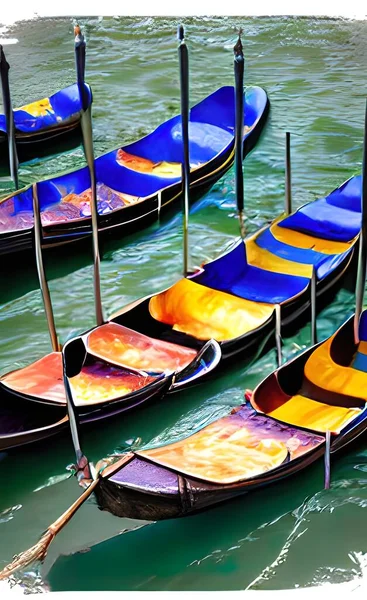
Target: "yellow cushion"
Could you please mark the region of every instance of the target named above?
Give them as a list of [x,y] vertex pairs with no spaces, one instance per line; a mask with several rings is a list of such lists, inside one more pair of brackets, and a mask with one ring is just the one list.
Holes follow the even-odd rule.
[[257,328],[270,318],[274,310],[274,305],[255,302],[239,298],[223,292],[211,289],[187,279],[182,279],[167,290],[151,298],[149,304],[149,310],[152,317],[161,322],[171,325],[173,329],[191,335],[200,340],[207,340],[212,338],[221,341],[233,339]]
[[306,363],[305,368],[305,376],[313,383],[323,389],[328,391],[365,399],[367,400],[367,373],[352,368],[339,365],[333,361],[330,355],[330,348],[336,333],[314,350]]
[[348,408],[328,405],[317,401],[312,400],[301,395],[296,395],[279,407],[267,414],[285,423],[300,427],[304,427],[319,432],[324,432],[329,431],[337,433],[350,421],[354,419],[362,410],[359,408]]
[[276,222],[269,228],[274,237],[279,241],[298,248],[308,249],[312,249],[315,251],[327,254],[337,254],[342,253],[350,249],[354,244],[358,236],[353,240],[349,242],[341,242],[326,240],[295,231],[284,227],[279,227]]
[[21,107],[17,110],[22,110],[35,117],[41,116],[45,116],[50,113],[54,113],[54,111],[49,99],[50,98],[44,98],[46,99],[39,100]]
[[248,263],[259,268],[269,271],[310,278],[312,277],[312,265],[294,262],[283,258],[276,255],[267,250],[262,248],[256,244],[256,237],[250,239],[246,241],[246,250]]

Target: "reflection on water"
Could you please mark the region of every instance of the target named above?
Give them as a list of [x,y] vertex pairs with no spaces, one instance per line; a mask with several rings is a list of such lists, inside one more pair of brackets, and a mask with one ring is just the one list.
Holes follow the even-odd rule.
[[[92,500],[87,502],[53,544],[44,567],[33,567],[14,579],[31,590],[77,590],[99,589],[188,590],[272,589],[356,580],[365,573],[367,545],[361,524],[367,498],[365,438],[332,464],[332,489],[323,491],[323,464],[314,465],[305,474],[187,519],[147,524],[118,519],[99,511]],[[233,46],[239,26],[243,27],[246,58],[245,83],[265,86],[271,99],[270,119],[257,149],[244,161],[246,229],[252,232],[280,212],[284,197],[284,145],[286,129],[292,133],[293,201],[296,206],[326,194],[360,169],[365,93],[366,22],[306,18],[219,18],[184,18],[190,55],[190,103],[195,103],[220,86],[233,84]],[[96,155],[146,134],[179,111],[176,18],[84,18],[80,21],[87,38],[87,79],[94,91],[93,111]],[[91,460],[125,448],[141,437],[141,447],[180,439],[226,413],[242,401],[244,388],[252,388],[277,365],[273,349],[251,366],[239,362],[226,368],[216,379],[84,432],[82,445]],[[0,565],[35,542],[49,524],[80,494],[75,480],[67,478],[66,467],[74,458],[68,433],[45,444],[1,456],[0,469],[3,483],[0,496]],[[101,272],[103,301],[106,314],[137,298],[167,287],[182,274],[182,218],[174,215],[135,236],[104,242]],[[74,81],[73,21],[65,18],[20,23],[6,33],[20,42],[7,48],[14,107],[42,97]],[[33,261],[30,256],[3,261],[0,282],[0,373],[4,373],[40,357],[51,349]],[[58,331],[62,342],[94,325],[91,249],[86,243],[81,250],[48,253],[46,262]],[[218,255],[239,231],[235,211],[233,168],[197,204],[190,217],[190,248],[192,265]],[[22,184],[85,164],[81,147],[62,155],[21,166],[20,177]],[[331,334],[353,310],[353,294],[344,288],[318,318],[319,339]],[[284,342],[284,359],[288,359],[310,343],[309,325]]]

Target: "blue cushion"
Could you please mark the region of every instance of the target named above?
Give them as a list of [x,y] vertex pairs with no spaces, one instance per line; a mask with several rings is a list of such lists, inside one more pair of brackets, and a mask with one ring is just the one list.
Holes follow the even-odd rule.
[[367,310],[363,310],[361,315],[359,325],[359,337],[361,341],[367,341]]
[[338,188],[332,192],[326,199],[329,204],[357,212],[361,213],[361,204],[362,182],[362,177],[359,175],[351,178],[345,182]]
[[329,204],[325,198],[306,204],[295,213],[291,215],[279,223],[279,226],[291,229],[321,238],[334,241],[347,242],[353,239],[357,235],[360,230],[361,222],[361,214],[354,211],[345,209]]
[[210,288],[229,293],[242,298],[254,301],[276,304],[285,302],[301,292],[309,285],[309,279],[303,277],[293,276],[271,272],[251,265],[247,263],[245,246],[242,239],[230,252],[212,262],[205,265],[203,272],[192,278],[197,282]]
[[364,353],[357,352],[353,362],[352,365],[353,368],[360,371],[367,372],[367,357]]

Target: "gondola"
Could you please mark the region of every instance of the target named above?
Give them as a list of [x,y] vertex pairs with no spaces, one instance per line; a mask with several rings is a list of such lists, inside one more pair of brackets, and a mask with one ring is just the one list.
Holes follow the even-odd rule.
[[[105,321],[102,316],[99,283],[95,285],[97,326],[72,341],[77,363],[82,356],[84,367],[78,381],[78,412],[83,420],[94,414],[100,418],[110,415],[110,407],[117,400],[120,410],[130,407],[130,393],[136,394],[138,385],[145,400],[150,385],[158,389],[160,394],[172,392],[179,386],[166,383],[162,375],[182,369],[193,370],[194,375],[181,380],[185,386],[197,381],[198,353],[203,352],[208,361],[200,371],[200,381],[214,370],[220,359],[229,359],[240,353],[255,356],[271,336],[276,336],[279,362],[281,362],[281,334],[283,326],[296,321],[310,306],[315,307],[317,298],[335,286],[350,264],[359,234],[361,213],[357,209],[361,177],[354,177],[325,198],[308,204],[292,214],[275,222],[249,238],[235,243],[234,248],[193,275],[182,279],[169,290],[130,305],[118,315]],[[4,402],[11,403],[18,399],[44,404],[46,412],[67,405],[62,383],[61,355],[53,325],[53,352],[26,367],[0,377],[0,391]],[[17,438],[10,438],[8,431],[3,431],[0,443],[5,447],[15,441],[19,444],[27,442],[29,430]],[[182,318],[178,324],[167,324],[164,311],[168,305]],[[129,371],[129,389],[122,393],[121,369]],[[158,379],[148,385],[143,378],[155,374]],[[108,373],[116,378],[117,386],[112,389]],[[194,313],[194,325],[186,318]],[[37,201],[37,190],[33,189],[33,201]],[[296,225],[305,231],[301,235]]]
[[[12,110],[8,75],[9,67],[2,47],[0,44],[0,71],[3,96],[4,114],[0,114],[0,166],[2,170],[7,167],[13,158],[8,155],[15,151],[15,162],[23,162],[57,152],[75,147],[81,142],[81,114],[90,107],[92,102],[92,94],[90,86],[84,82],[85,96],[82,101],[80,91],[80,81],[62,89],[46,98],[31,102],[19,108]],[[80,28],[76,27],[75,32],[80,34]],[[80,75],[84,80],[84,69]]]
[[[180,206],[181,188],[181,147],[180,116],[176,116],[163,123],[151,133],[135,142],[113,150],[95,160],[100,232],[110,232],[119,227],[119,235],[136,231],[158,220],[160,216],[175,203]],[[234,87],[226,86],[220,88],[192,107],[190,117],[191,186],[196,199],[217,181],[233,165],[234,149]],[[91,234],[91,187],[88,166],[75,171],[36,183],[40,204],[45,248],[75,241]],[[32,208],[32,186],[29,186],[0,200],[0,255],[32,248],[33,213]],[[265,123],[269,104],[266,93],[261,87],[253,86],[245,91],[245,127],[243,139],[245,155],[253,148]]]
[[[82,109],[78,85],[75,83],[58,91],[47,98],[35,101],[21,107],[14,109],[15,135],[19,162],[23,162],[59,151],[59,145],[70,138],[70,148],[81,142],[80,121]],[[8,163],[8,140],[5,114],[0,114],[0,165]],[[89,92],[89,106],[92,101],[91,89],[87,85]]]

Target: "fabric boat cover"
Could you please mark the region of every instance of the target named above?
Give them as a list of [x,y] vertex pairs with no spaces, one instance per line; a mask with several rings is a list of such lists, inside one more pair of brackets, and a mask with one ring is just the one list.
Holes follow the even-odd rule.
[[282,425],[271,419],[258,414],[248,405],[244,405],[239,411],[218,420],[189,437],[178,442],[153,449],[138,451],[136,454],[164,467],[174,470],[182,474],[212,483],[223,484],[235,483],[260,476],[280,466],[287,460],[293,460],[311,451],[324,442],[324,438],[295,428]]
[[85,341],[88,352],[101,359],[126,368],[134,368],[149,372],[169,373],[182,369],[190,363],[197,355],[196,351],[186,347],[152,338],[115,323],[107,323],[95,329],[85,337]]
[[[80,115],[82,109],[78,84],[76,83],[68,87],[57,92],[48,98],[37,101],[24,106],[13,111],[16,130],[25,134],[30,134],[54,127],[64,123]],[[6,122],[5,115],[0,114],[0,132],[6,133]],[[89,86],[85,83],[85,89],[87,90],[88,106],[92,103],[92,94]]]

